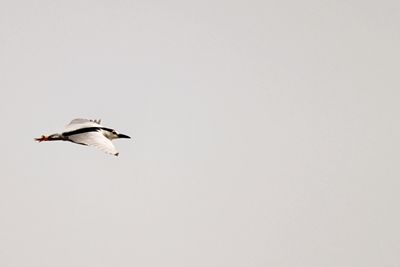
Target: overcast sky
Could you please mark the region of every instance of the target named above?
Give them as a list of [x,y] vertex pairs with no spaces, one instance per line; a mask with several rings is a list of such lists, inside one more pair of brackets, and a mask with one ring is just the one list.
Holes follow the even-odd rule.
[[[1,0],[0,5],[0,121],[2,126],[0,166],[0,267],[139,266],[204,267],[325,266],[400,266],[400,166],[399,88],[400,36],[400,1],[319,1],[315,0],[255,1],[134,1],[122,0],[22,1]],[[104,124],[134,138],[114,141],[120,157],[110,156],[95,149],[63,142],[35,143],[33,137],[59,132],[74,118],[102,119]]]

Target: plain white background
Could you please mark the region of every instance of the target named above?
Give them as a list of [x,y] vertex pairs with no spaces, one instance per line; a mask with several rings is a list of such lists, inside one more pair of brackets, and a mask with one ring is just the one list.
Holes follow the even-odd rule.
[[[13,1],[1,0],[0,5],[0,119],[1,123],[0,214],[0,267],[105,266],[352,266],[400,266],[399,167],[399,99],[400,25],[398,1],[186,1]],[[61,131],[70,120],[79,117],[104,119],[102,123],[134,138],[115,141],[121,156],[113,157],[91,148],[65,143],[34,143],[33,137]]]

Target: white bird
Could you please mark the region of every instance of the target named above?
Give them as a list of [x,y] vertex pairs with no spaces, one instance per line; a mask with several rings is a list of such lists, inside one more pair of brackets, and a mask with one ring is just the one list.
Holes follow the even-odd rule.
[[113,144],[110,140],[121,138],[130,138],[128,135],[121,134],[114,130],[110,128],[105,127],[100,124],[101,120],[74,119],[67,125],[63,133],[60,134],[58,133],[47,136],[43,135],[35,140],[39,142],[46,141],[69,141],[78,144],[96,147],[106,153],[118,156],[118,152]]

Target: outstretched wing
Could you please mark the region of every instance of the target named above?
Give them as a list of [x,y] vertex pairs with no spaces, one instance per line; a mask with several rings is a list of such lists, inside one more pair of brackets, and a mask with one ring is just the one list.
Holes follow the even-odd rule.
[[92,132],[87,132],[76,134],[75,134],[68,136],[68,139],[73,142],[84,145],[92,146],[97,148],[106,153],[111,154],[117,156],[119,154],[112,142],[107,138],[99,131],[90,131]]
[[64,132],[68,132],[73,131],[79,129],[90,127],[102,127],[100,123],[101,123],[101,121],[100,119],[96,120],[83,119],[79,118],[71,121],[65,128]]

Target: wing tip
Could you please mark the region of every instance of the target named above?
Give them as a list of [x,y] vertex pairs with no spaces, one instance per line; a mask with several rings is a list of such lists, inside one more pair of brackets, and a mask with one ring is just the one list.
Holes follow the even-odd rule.
[[100,125],[101,123],[101,119],[92,119],[89,121],[91,121]]

